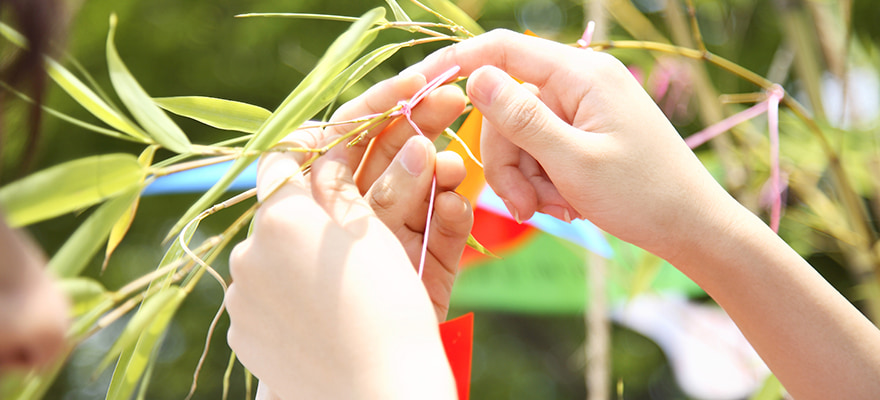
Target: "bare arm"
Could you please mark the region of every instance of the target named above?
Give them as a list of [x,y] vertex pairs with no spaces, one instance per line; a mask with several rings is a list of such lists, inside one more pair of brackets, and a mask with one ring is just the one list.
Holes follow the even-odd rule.
[[[429,78],[452,65],[460,65],[464,74],[469,74],[468,97],[485,116],[482,145],[487,181],[523,220],[536,211],[585,217],[610,233],[665,258],[704,288],[730,315],[790,393],[799,399],[874,398],[880,391],[880,332],[768,227],[726,193],[708,173],[655,104],[620,62],[607,55],[503,31],[496,31],[441,50],[410,69],[424,74]],[[539,87],[539,97],[520,86],[508,74]]]

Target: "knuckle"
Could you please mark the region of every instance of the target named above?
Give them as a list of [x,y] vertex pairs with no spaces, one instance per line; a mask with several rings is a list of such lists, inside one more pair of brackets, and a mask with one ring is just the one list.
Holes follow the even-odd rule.
[[233,280],[236,280],[240,279],[244,271],[244,266],[248,257],[251,244],[251,240],[244,240],[234,247],[230,254],[229,269],[230,267],[230,274]]
[[397,203],[398,193],[394,186],[385,181],[381,181],[374,185],[369,191],[368,200],[370,206],[377,215],[383,215],[385,211],[392,210]]
[[535,99],[528,97],[518,97],[509,103],[503,116],[502,125],[511,130],[517,135],[522,138],[526,138],[537,133],[543,129],[546,123],[546,119],[543,114],[539,111],[538,105]]

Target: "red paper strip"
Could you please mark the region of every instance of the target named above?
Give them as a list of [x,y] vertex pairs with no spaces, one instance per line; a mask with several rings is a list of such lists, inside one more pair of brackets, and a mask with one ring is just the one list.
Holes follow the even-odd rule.
[[446,354],[453,372],[456,383],[459,400],[469,400],[469,393],[472,361],[473,339],[473,313],[469,313],[457,318],[441,323],[439,327],[442,340]]

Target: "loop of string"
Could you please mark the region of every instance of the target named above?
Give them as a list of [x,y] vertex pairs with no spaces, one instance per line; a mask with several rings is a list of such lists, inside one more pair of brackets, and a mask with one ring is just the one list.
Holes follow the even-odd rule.
[[[390,118],[401,116],[405,117],[407,121],[419,136],[427,137],[412,119],[412,110],[425,98],[432,92],[452,78],[460,71],[460,67],[456,65],[447,70],[429,82],[415,93],[410,99],[401,100],[396,105],[400,108],[388,115]],[[431,190],[430,194],[424,234],[423,239],[418,270],[418,275],[421,280],[423,274],[426,258],[430,227],[433,214],[434,202],[434,198],[436,194],[436,174],[433,174]],[[374,118],[382,114],[375,114],[362,117],[365,119]]]
[[[396,116],[403,115],[415,131],[421,136],[425,136],[419,127],[412,119],[412,109],[417,105],[430,93],[455,75],[460,70],[460,66],[454,66],[438,76],[415,93],[411,99],[407,100],[403,100],[398,103],[401,108],[390,116]],[[418,270],[418,275],[420,279],[422,278],[425,264],[430,230],[436,192],[436,175],[434,172],[432,179],[432,183],[428,207],[424,234]]]

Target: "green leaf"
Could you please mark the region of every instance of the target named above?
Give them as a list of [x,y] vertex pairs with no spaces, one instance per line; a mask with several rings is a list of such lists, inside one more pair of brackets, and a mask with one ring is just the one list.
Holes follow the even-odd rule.
[[763,386],[748,399],[751,400],[779,400],[783,398],[784,387],[774,375],[769,375],[764,382]]
[[482,254],[492,257],[496,259],[500,259],[500,258],[487,249],[480,243],[477,240],[472,234],[469,234],[466,243],[468,246]]
[[[149,139],[146,134],[116,110],[105,102],[93,91],[72,73],[57,62],[49,58],[45,59],[48,76],[75,100],[89,112],[112,127],[133,137],[143,140]],[[27,48],[26,39],[8,25],[0,22],[0,34],[19,47]]]
[[474,35],[478,35],[484,33],[485,31],[479,24],[464,11],[449,0],[424,0],[429,6],[440,14],[466,29]]
[[50,78],[54,81],[67,93],[84,108],[96,117],[110,126],[135,138],[143,140],[149,140],[149,136],[138,127],[102,100],[98,95],[66,69],[54,60],[47,59],[47,72]]
[[[111,256],[115,250],[127,233],[135,217],[139,204],[139,196],[133,202],[129,208],[119,219],[114,225],[111,230],[106,248],[104,261],[102,265],[102,274],[106,269],[107,265]],[[158,145],[151,145],[144,150],[138,158],[138,162],[142,167],[147,168],[151,165],[155,154],[158,148]],[[139,183],[143,185],[144,178]]]
[[238,18],[265,17],[298,18],[296,19],[311,19],[344,22],[356,22],[359,18],[354,17],[324,14],[300,13],[248,13],[246,14],[240,14],[235,16]]
[[154,140],[168,149],[178,153],[191,153],[191,143],[181,129],[153,102],[151,98],[134,78],[121,59],[115,47],[114,43],[117,19],[114,13],[110,20],[110,29],[106,45],[107,58],[111,81],[119,97],[135,118],[144,128]]
[[215,98],[193,96],[189,97],[170,97],[153,99],[157,104],[164,109],[175,114],[193,119],[218,129],[238,131],[248,133],[255,133],[270,116],[271,112],[263,108],[245,103]]
[[179,306],[188,293],[177,286],[171,286],[148,298],[130,320],[114,344],[99,364],[96,372],[103,371],[116,357],[121,355],[126,349],[135,348],[142,333],[153,332],[153,328],[161,326],[163,331],[170,321]]
[[344,71],[341,75],[348,78],[339,81],[343,86],[339,89],[339,93],[343,93],[359,81],[366,75],[401,49],[405,47],[410,47],[409,43],[405,42],[403,43],[393,43],[385,45],[375,49],[355,62]]
[[[172,319],[181,301],[185,298],[186,292],[175,286],[164,290],[159,293],[171,292],[170,297],[164,305],[160,305],[157,314],[148,320],[148,324],[138,337],[135,346],[123,347],[109,386],[106,399],[129,400],[147,368],[155,360],[153,356],[157,349],[157,345]],[[135,318],[141,313],[151,312],[145,303],[128,325],[135,323]]]
[[395,17],[396,21],[401,22],[412,22],[411,18],[409,17],[396,0],[386,0],[386,4],[387,3],[391,9]]
[[35,173],[0,189],[0,204],[7,214],[7,221],[12,226],[18,227],[41,221],[90,206],[117,195],[141,182],[147,170],[139,164],[134,156],[127,154],[108,154],[84,158],[64,163]]
[[51,259],[47,268],[61,278],[78,276],[107,239],[113,226],[138,198],[140,194],[140,187],[134,187],[127,192],[106,202],[97,209],[87,218]]
[[[251,140],[245,145],[244,152],[252,154],[264,151],[279,141],[294,128],[299,126],[320,111],[338,94],[338,90],[334,90],[334,83],[338,81],[339,75],[365,47],[375,39],[378,31],[369,29],[384,17],[384,8],[375,8],[364,15],[330,45],[327,51],[314,68],[266,121]],[[241,172],[256,159],[256,154],[238,158],[230,167],[226,173],[214,186],[192,205],[171,230],[169,236],[174,235],[189,221],[213,204]]]
[[128,349],[133,349],[143,334],[155,323],[164,320],[170,321],[174,313],[187,295],[186,291],[177,286],[172,286],[164,290],[159,291],[146,299],[139,308],[129,320],[126,326],[99,364],[96,370],[96,374],[102,371],[118,356]]
[[72,304],[71,314],[74,318],[82,315],[100,304],[105,300],[110,298],[111,296],[100,282],[90,278],[76,277],[59,280],[59,287],[68,297]]

